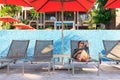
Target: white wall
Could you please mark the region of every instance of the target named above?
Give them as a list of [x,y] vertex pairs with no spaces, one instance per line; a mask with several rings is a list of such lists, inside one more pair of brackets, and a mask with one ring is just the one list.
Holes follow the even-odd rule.
[[116,13],[116,27],[119,23],[120,25],[120,9],[116,9],[118,10]]

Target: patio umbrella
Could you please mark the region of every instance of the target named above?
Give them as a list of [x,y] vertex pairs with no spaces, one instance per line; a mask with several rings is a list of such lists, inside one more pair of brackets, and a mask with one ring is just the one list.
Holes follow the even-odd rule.
[[32,0],[29,2],[33,4],[30,4],[39,12],[52,12],[63,11],[61,10],[66,11],[78,11],[87,12],[91,7],[95,1],[96,0]]
[[[10,5],[27,6],[28,7],[32,5],[28,2],[28,0],[0,0],[0,4],[10,4]],[[29,1],[30,1],[30,0]]]
[[9,16],[3,16],[5,17],[0,17],[0,21],[7,22],[18,22],[20,20],[17,20]]
[[62,53],[64,53],[64,36],[63,32],[64,26],[63,22],[64,20],[64,11],[77,11],[86,12],[91,8],[95,1],[96,0],[31,0],[30,2],[33,7],[39,12],[54,12],[61,11],[62,26]]
[[34,30],[34,28],[29,25],[23,24],[24,23],[20,23],[12,25],[16,27],[16,28],[23,29],[27,29]]
[[105,6],[105,8],[120,8],[120,0],[108,0]]
[[[5,22],[6,22],[7,25],[7,22],[18,22],[20,21],[9,16],[3,16],[5,17],[0,17],[0,21]],[[6,30],[6,27],[5,28]]]

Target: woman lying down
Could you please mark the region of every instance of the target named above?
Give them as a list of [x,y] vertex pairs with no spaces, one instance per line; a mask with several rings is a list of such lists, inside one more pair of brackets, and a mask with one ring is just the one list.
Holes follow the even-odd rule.
[[77,60],[78,61],[82,62],[86,62],[89,61],[90,57],[88,51],[89,53],[88,49],[89,45],[88,47],[88,42],[79,41],[78,44],[78,48],[74,49],[73,56],[73,58]]

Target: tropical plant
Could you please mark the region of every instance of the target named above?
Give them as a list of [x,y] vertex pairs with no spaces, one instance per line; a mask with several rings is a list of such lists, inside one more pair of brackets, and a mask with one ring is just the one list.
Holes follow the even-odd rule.
[[30,20],[29,25],[30,25],[33,20],[36,19],[37,21],[37,29],[38,27],[38,21],[39,13],[33,8],[31,9],[30,10],[30,17],[33,19]]
[[4,5],[4,6],[0,11],[0,15],[3,16],[10,16],[20,18],[18,17],[19,15],[18,14],[22,11],[22,7],[13,5]]
[[92,22],[96,24],[101,24],[101,23],[107,26],[110,25],[112,21],[115,16],[114,11],[110,9],[107,9],[104,7],[107,1],[108,0],[97,0],[96,4],[97,8],[92,11],[92,17],[93,15]]
[[64,15],[65,20],[72,20],[74,16],[73,17],[73,12],[65,12]]
[[[16,19],[19,19],[20,17],[20,12],[22,11],[22,7],[13,5],[4,5],[4,7],[0,9],[0,16],[7,16],[16,17]],[[11,29],[11,24],[13,23],[2,23],[2,28],[5,29]]]
[[47,24],[46,29],[53,29],[55,27],[52,25],[48,25]]
[[39,14],[33,7],[31,10],[30,8],[30,16],[33,18],[37,18]]
[[25,24],[29,24],[29,21],[26,19],[20,19],[20,22]]

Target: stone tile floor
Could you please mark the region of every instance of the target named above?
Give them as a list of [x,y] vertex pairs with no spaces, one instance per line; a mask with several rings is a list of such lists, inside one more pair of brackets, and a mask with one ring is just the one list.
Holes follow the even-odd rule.
[[10,67],[10,73],[8,76],[6,73],[6,68],[4,68],[0,69],[0,80],[120,80],[120,63],[119,65],[115,65],[114,63],[109,64],[111,63],[102,63],[101,66],[100,75],[98,76],[96,72],[98,70],[94,68],[87,68],[77,69],[76,68],[75,73],[74,77],[71,73],[71,70],[69,73],[68,70],[55,70],[55,72],[51,72],[51,74],[49,75],[46,69],[41,69],[40,67],[42,66],[35,64],[36,65],[30,64],[26,64],[25,67],[25,73],[23,76],[22,73],[21,64],[17,64],[17,65],[12,64]]

